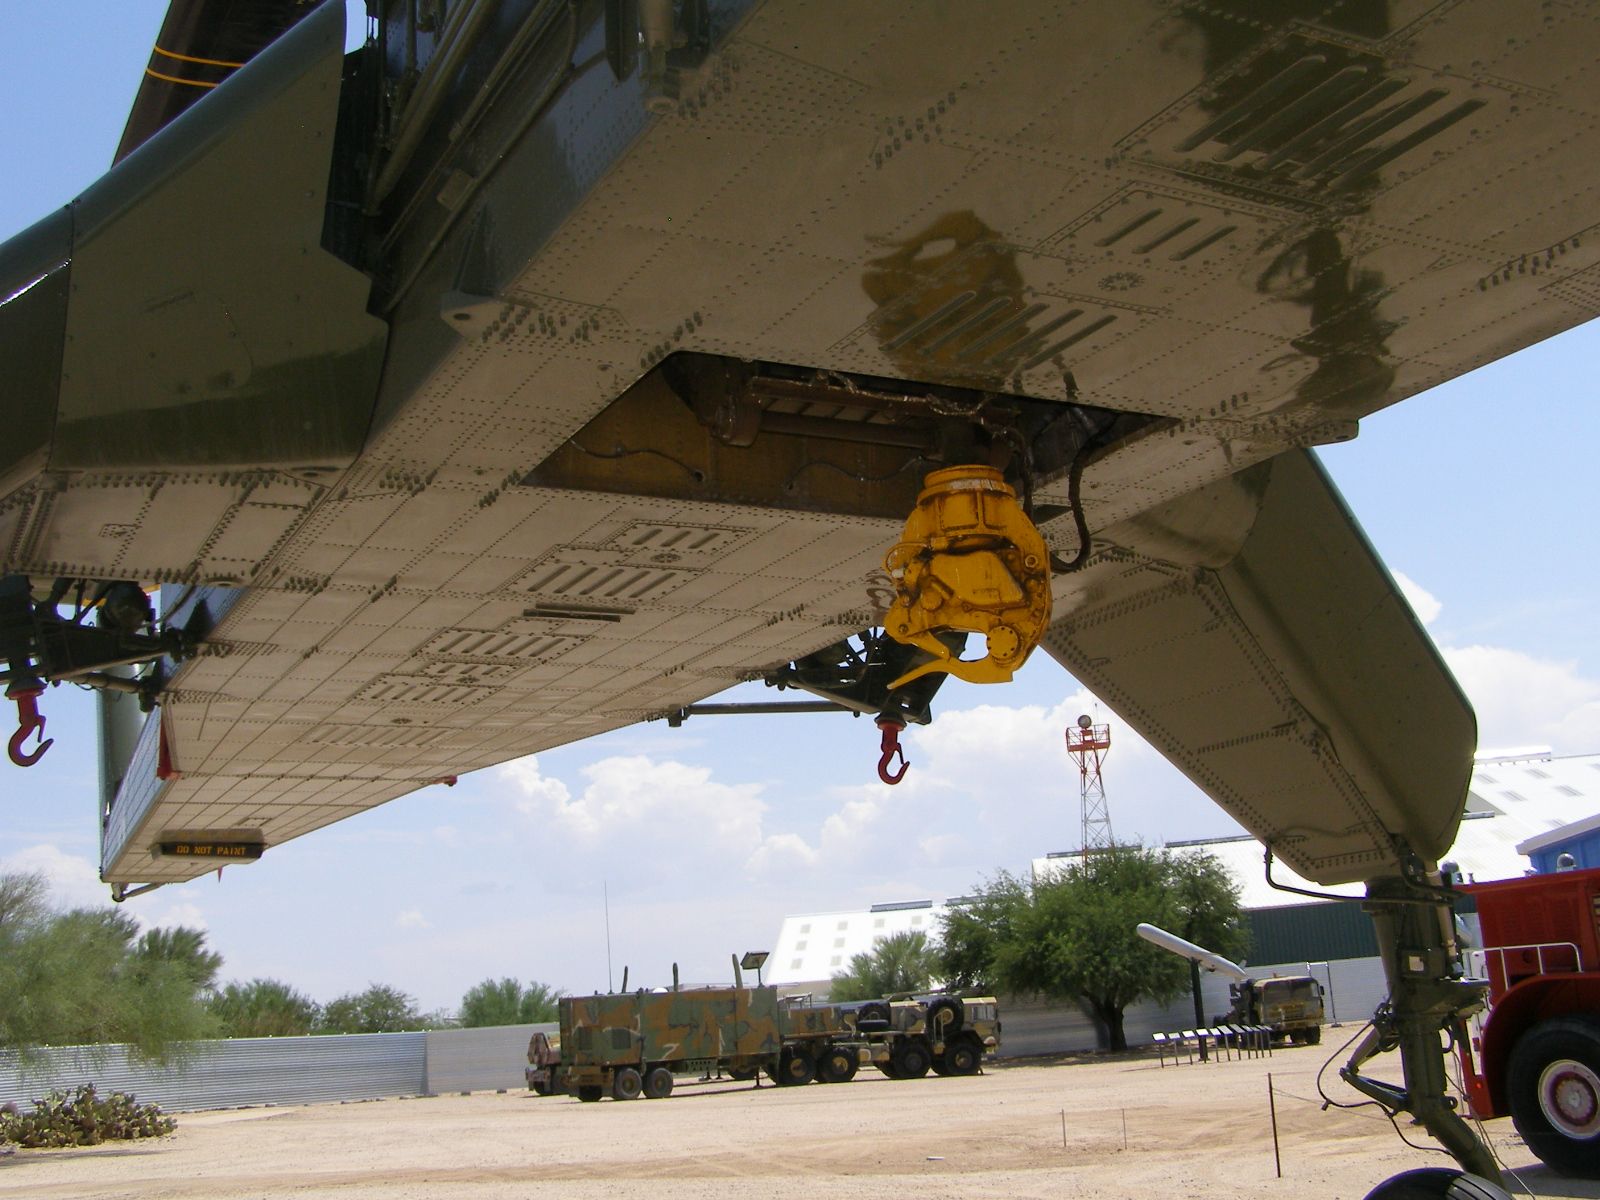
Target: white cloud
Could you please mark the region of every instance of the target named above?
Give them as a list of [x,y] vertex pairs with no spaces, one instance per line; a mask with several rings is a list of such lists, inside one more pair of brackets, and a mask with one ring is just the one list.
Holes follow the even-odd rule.
[[395,920],[396,926],[403,929],[428,930],[434,926],[418,909],[408,909],[398,913]]
[[548,808],[559,808],[570,801],[570,793],[563,781],[543,775],[536,755],[511,761],[497,768],[496,773],[502,779],[515,785],[523,794],[523,799],[516,804],[517,809],[531,816],[539,816]]
[[[187,900],[166,903],[154,911],[148,913],[135,910],[134,914],[140,921],[143,928],[174,928],[181,927],[206,932],[209,928],[207,921],[199,906]],[[139,904],[137,899],[129,902],[130,907]],[[160,893],[154,893],[152,899],[158,897]]]
[[1476,645],[1444,648],[1441,652],[1477,711],[1480,744],[1486,747],[1534,744],[1550,745],[1561,753],[1590,753],[1600,748],[1600,681],[1582,677],[1575,662],[1544,659],[1501,647]]
[[1441,602],[1432,594],[1400,571],[1392,571],[1391,573],[1396,584],[1422,625],[1428,626],[1436,619],[1443,607]]
[[87,907],[104,907],[109,901],[108,888],[99,880],[97,867],[87,859],[65,853],[53,844],[40,843],[0,860],[0,869],[8,873],[38,873],[43,875],[49,884],[52,902],[62,908]]
[[500,777],[518,788],[516,808],[569,851],[549,864],[555,869],[593,872],[592,863],[580,862],[601,853],[608,862],[628,863],[642,877],[654,877],[676,868],[685,873],[736,870],[748,875],[814,865],[817,851],[794,833],[768,834],[763,825],[768,806],[761,796],[765,785],[758,783],[724,783],[714,778],[711,767],[635,754],[606,757],[580,768],[585,785],[576,793],[565,781],[544,775],[533,757],[500,767]]

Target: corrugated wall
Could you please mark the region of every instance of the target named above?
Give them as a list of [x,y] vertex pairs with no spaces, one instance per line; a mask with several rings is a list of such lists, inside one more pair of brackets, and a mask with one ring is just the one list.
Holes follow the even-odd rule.
[[528,1044],[535,1030],[554,1035],[559,1025],[551,1023],[460,1029],[436,1030],[427,1032],[427,1090],[436,1093],[482,1090],[499,1088],[522,1089],[527,1087],[524,1071]]
[[11,1100],[25,1107],[49,1091],[93,1082],[101,1092],[124,1091],[173,1111],[417,1095],[426,1091],[427,1034],[419,1032],[338,1036],[235,1039],[195,1044],[185,1063],[168,1067],[132,1061],[123,1046],[75,1047],[42,1050],[36,1059],[23,1063],[13,1051],[0,1055],[0,1104]]

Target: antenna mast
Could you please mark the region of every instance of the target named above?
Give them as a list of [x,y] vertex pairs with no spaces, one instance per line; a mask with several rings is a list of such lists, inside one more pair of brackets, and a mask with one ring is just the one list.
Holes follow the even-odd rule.
[[1066,738],[1068,753],[1079,765],[1081,789],[1081,854],[1086,862],[1091,853],[1115,848],[1102,774],[1102,764],[1110,745],[1109,724],[1096,725],[1090,716],[1082,715],[1077,718],[1076,727],[1067,729]]

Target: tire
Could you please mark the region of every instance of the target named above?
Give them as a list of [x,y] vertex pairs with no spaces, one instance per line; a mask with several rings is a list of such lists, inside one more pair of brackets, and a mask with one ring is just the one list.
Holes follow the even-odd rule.
[[755,1080],[760,1073],[760,1068],[756,1066],[742,1066],[740,1067],[729,1067],[726,1072],[729,1078],[743,1082]]
[[548,1083],[542,1082],[532,1082],[529,1086],[534,1093],[539,1096],[545,1096],[549,1094],[550,1090]]
[[785,1050],[780,1058],[778,1073],[776,1080],[780,1086],[801,1086],[812,1081],[815,1076],[815,1066],[810,1056],[802,1051]]
[[964,1021],[964,1005],[961,999],[955,996],[941,996],[929,1002],[926,1011],[925,1024],[929,1037],[935,1040],[946,1040],[952,1035],[962,1029]]
[[1320,1026],[1315,1026],[1304,1031],[1303,1039],[1305,1044],[1313,1046],[1321,1044],[1322,1031]]
[[850,1081],[856,1074],[858,1067],[857,1056],[850,1050],[841,1046],[829,1046],[817,1059],[815,1065],[815,1073],[818,1083],[841,1083]]
[[879,1002],[868,1002],[856,1010],[856,1029],[864,1029],[863,1022],[876,1023],[882,1023],[864,1027],[882,1029],[888,1027],[890,1020],[890,1010],[886,1005]]
[[914,1079],[926,1076],[931,1068],[932,1055],[928,1047],[919,1039],[904,1038],[899,1041],[891,1053],[891,1059],[897,1071],[897,1078]]
[[898,1079],[902,1078],[895,1063],[891,1060],[880,1062],[875,1064],[882,1074],[892,1079]]
[[942,1077],[950,1075],[952,1073],[946,1059],[946,1054],[936,1054],[932,1056],[931,1065],[932,1072],[936,1075]]
[[947,1047],[944,1057],[947,1074],[954,1076],[966,1076],[976,1074],[981,1066],[981,1049],[969,1038],[965,1038]]
[[594,1103],[602,1099],[603,1089],[600,1085],[580,1085],[577,1089],[577,1096],[580,1101],[586,1103]]
[[1385,1180],[1367,1194],[1364,1200],[1507,1200],[1507,1192],[1478,1176],[1449,1168],[1421,1168],[1404,1172]]
[[641,1096],[643,1089],[643,1081],[639,1071],[632,1067],[621,1067],[616,1070],[613,1079],[611,1091],[613,1098],[617,1100],[636,1100]]
[[671,1095],[674,1084],[673,1073],[665,1067],[659,1065],[650,1069],[644,1077],[643,1086],[644,1098],[653,1099],[667,1098]]
[[1580,1016],[1553,1018],[1534,1026],[1517,1041],[1511,1052],[1507,1087],[1513,1124],[1531,1150],[1544,1162],[1563,1174],[1584,1178],[1600,1178],[1600,1021]]

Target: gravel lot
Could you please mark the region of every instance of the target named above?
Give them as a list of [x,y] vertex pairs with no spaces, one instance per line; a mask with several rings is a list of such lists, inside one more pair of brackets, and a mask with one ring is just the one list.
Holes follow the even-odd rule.
[[[664,1200],[1002,1197],[1315,1197],[1319,1200],[1359,1200],[1378,1180],[1414,1166],[1448,1165],[1442,1155],[1406,1147],[1376,1109],[1319,1111],[1315,1074],[1342,1038],[1322,1047],[1286,1049],[1270,1057],[1161,1068],[1153,1057],[1007,1065],[977,1077],[892,1081],[869,1069],[850,1084],[753,1091],[750,1085],[682,1085],[670,1100],[581,1104],[572,1098],[490,1093],[335,1105],[239,1110],[181,1115],[177,1134],[161,1140],[75,1150],[23,1151],[0,1160],[0,1198],[140,1200],[171,1197],[266,1200],[647,1196]],[[1600,1198],[1600,1183],[1565,1180],[1535,1162],[1505,1120],[1487,1127],[1497,1151],[1533,1195]],[[1276,1097],[1283,1179],[1276,1178],[1268,1101],[1268,1072]],[[1326,1086],[1340,1100],[1356,1099],[1329,1069]]]

